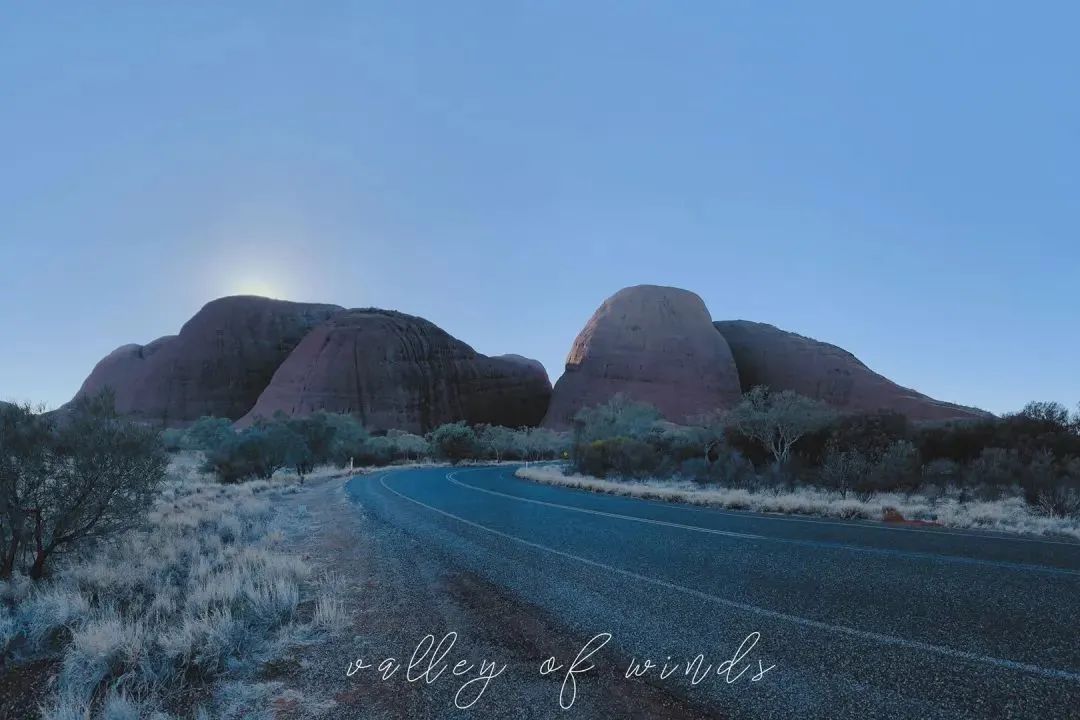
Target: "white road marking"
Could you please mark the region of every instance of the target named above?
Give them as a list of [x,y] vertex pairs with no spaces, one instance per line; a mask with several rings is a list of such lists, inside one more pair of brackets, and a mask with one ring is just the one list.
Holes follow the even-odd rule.
[[869,641],[937,654],[943,656],[1032,674],[1054,680],[1063,680],[1080,683],[1080,674],[1072,672],[978,654],[941,646],[819,621],[724,598],[666,581],[654,578],[552,548],[485,526],[410,497],[387,485],[386,474],[379,477],[380,485],[395,496],[474,528],[532,548],[593,567],[603,569],[615,574],[681,593],[730,608],[777,620]]
[[693,526],[672,522],[619,514],[566,505],[516,496],[501,492],[462,483],[453,477],[457,473],[451,473],[445,476],[452,483],[466,489],[523,502],[583,513],[656,525],[664,526],[744,539],[767,540],[771,538],[760,535]]
[[460,470],[446,475],[448,481],[465,489],[522,502],[555,508],[636,522],[665,526],[696,532],[747,539],[813,547],[821,547],[886,557],[904,557],[959,564],[999,567],[1013,570],[1075,576],[1080,576],[1080,571],[1050,566],[967,557],[928,552],[899,550],[856,545],[834,541],[803,540],[722,530],[596,510],[518,496],[464,483],[454,477]]

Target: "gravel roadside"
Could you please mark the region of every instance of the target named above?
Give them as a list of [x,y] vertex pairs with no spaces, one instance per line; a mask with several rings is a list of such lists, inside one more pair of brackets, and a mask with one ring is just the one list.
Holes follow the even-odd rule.
[[[322,569],[337,576],[348,618],[345,629],[327,641],[295,650],[293,659],[279,664],[274,678],[306,697],[334,698],[318,715],[325,718],[568,718],[714,718],[718,715],[647,681],[627,679],[613,669],[626,663],[609,663],[609,677],[590,673],[588,693],[580,692],[571,710],[562,710],[558,701],[566,669],[541,676],[540,665],[550,656],[573,659],[591,639],[562,629],[557,620],[475,574],[459,568],[435,548],[426,547],[400,529],[383,522],[346,496],[344,478],[334,478],[309,486],[281,501],[304,505],[311,520],[306,532],[296,538],[297,550]],[[436,642],[451,631],[459,634],[447,657],[448,667],[433,683],[406,681],[406,666],[385,681],[380,678],[378,665],[389,656],[407,665],[418,643],[429,633]],[[468,710],[455,707],[456,694],[468,680],[478,677],[483,660],[506,666]],[[311,703],[281,704],[277,713],[280,718],[311,717]],[[476,697],[483,682],[479,679],[456,696],[462,705]],[[463,659],[475,667],[455,678],[453,669]],[[359,659],[372,666],[346,676],[351,663]]]

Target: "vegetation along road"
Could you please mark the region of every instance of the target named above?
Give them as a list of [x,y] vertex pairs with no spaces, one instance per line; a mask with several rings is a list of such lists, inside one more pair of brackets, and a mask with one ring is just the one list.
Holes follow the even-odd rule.
[[[1076,717],[1080,696],[1080,543],[980,533],[732,512],[606,496],[527,482],[513,477],[514,466],[407,469],[353,478],[346,492],[368,514],[412,537],[411,551],[437,556],[450,572],[476,575],[540,616],[551,619],[580,646],[600,647],[567,679],[575,657],[558,657],[544,668],[543,642],[536,642],[535,674],[551,680],[550,702],[532,699],[521,707],[526,716],[551,717],[564,704],[623,685],[618,691],[631,696],[642,687],[659,688],[709,716],[740,718],[911,718]],[[512,681],[497,676],[473,709],[514,700],[500,696]],[[466,653],[474,628],[417,628],[417,634],[458,632],[458,649]]]

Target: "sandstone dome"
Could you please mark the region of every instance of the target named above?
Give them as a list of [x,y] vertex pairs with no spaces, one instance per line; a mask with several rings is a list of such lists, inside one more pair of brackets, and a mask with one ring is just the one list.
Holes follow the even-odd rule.
[[735,362],[728,344],[713,326],[709,312],[699,295],[682,289],[650,285],[624,288],[606,300],[596,311],[575,340],[567,358],[565,372],[555,385],[549,410],[543,424],[555,428],[567,428],[578,410],[605,402],[619,392],[634,400],[653,404],[669,421],[682,422],[701,413],[732,406],[740,398],[740,384]]
[[232,296],[218,299],[207,304],[185,324],[177,335],[164,337],[145,345],[130,344],[120,347],[101,360],[83,383],[76,396],[95,394],[108,386],[114,391],[117,411],[133,418],[166,426],[183,426],[207,414],[237,420],[251,408],[277,368],[310,329],[343,309],[333,305],[300,303],[250,296]]
[[444,423],[461,420],[515,427],[538,424],[546,412],[552,388],[542,364],[522,357],[486,357],[425,319],[398,312],[371,308],[345,311],[314,328],[284,361],[250,412],[237,425],[246,427],[258,418],[269,418],[279,411],[291,416],[303,416],[319,410],[352,414],[371,430],[398,429],[421,433]]
[[983,411],[936,400],[911,389],[899,385],[870,369],[851,353],[841,348],[763,323],[740,320],[714,322],[715,327],[726,340],[734,355],[743,391],[761,384],[777,390],[789,390],[814,398],[844,411],[872,411],[884,409],[900,412],[915,421],[981,418],[989,415]]

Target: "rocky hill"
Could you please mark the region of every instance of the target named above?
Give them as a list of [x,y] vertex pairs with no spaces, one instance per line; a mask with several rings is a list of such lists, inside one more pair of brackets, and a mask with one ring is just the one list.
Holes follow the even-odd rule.
[[312,330],[282,364],[250,412],[238,424],[243,427],[259,417],[272,417],[278,410],[289,415],[305,415],[318,410],[352,413],[370,430],[399,429],[420,433],[447,422],[487,423],[516,427],[538,424],[545,414],[551,392],[551,384],[541,363],[518,356],[486,357],[423,318],[386,310],[368,309],[342,312]]
[[518,355],[484,356],[423,318],[375,308],[347,310],[335,305],[290,302],[250,296],[225,297],[208,303],[175,334],[144,345],[124,345],[100,360],[76,396],[112,387],[120,413],[157,425],[180,428],[205,415],[230,418],[244,425],[279,412],[301,416],[319,410],[353,413],[372,430],[397,429],[419,432],[456,420],[518,427],[539,424],[565,430],[578,410],[601,403],[618,393],[655,405],[668,420],[681,423],[703,412],[731,407],[744,391],[758,384],[799,392],[846,411],[893,409],[919,421],[986,417],[983,411],[936,400],[880,376],[844,349],[762,323],[739,320],[714,322],[700,296],[678,288],[644,285],[624,288],[603,302],[579,334],[568,355],[565,372],[553,388],[541,363]]
[[714,328],[709,312],[699,296],[683,289],[648,285],[624,288],[609,298],[598,308],[574,342],[567,359],[565,373],[556,384],[544,425],[555,428],[567,428],[577,410],[603,402],[618,393],[656,406],[666,418],[677,422],[719,407],[728,407],[740,397],[740,383],[734,359],[726,341]]
[[764,324],[745,321],[713,321],[699,296],[681,289],[644,285],[623,289],[604,302],[577,337],[567,359],[565,374],[556,383],[545,425],[555,428],[568,428],[577,410],[604,402],[618,393],[656,406],[667,419],[678,423],[706,411],[731,408],[742,393],[756,385],[796,391],[846,411],[895,410],[917,421],[963,419],[989,416],[983,411],[937,400],[893,382],[871,370],[846,350]]
[[888,409],[903,413],[913,420],[940,420],[985,417],[984,411],[936,400],[916,391],[899,385],[870,369],[851,353],[841,348],[763,323],[740,320],[715,322],[715,327],[727,341],[733,353],[743,391],[761,384],[778,390],[791,390],[822,401],[841,410],[862,411]]
[[333,305],[297,303],[250,296],[230,296],[209,302],[185,324],[177,335],[164,337],[145,345],[130,344],[118,348],[99,362],[76,394],[95,394],[108,385],[114,391],[117,410],[134,418],[168,426],[183,426],[207,414],[238,420],[250,409],[280,364],[311,329],[342,309]]
[[167,427],[182,427],[207,414],[248,423],[258,415],[272,416],[278,410],[301,415],[320,409],[355,413],[372,430],[398,428],[419,432],[448,421],[489,422],[514,426],[539,424],[547,408],[552,388],[541,363],[519,356],[485,357],[424,319],[384,310],[347,310],[335,305],[297,303],[250,296],[234,296],[212,301],[191,318],[175,336],[163,337],[146,345],[126,344],[106,356],[95,367],[76,395],[95,394],[107,386],[114,392],[118,411],[136,419]]

